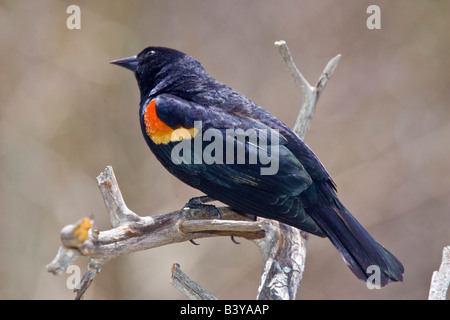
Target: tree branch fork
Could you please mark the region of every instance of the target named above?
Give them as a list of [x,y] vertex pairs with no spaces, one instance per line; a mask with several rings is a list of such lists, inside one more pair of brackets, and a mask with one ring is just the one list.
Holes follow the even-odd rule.
[[[121,255],[175,243],[202,238],[218,236],[230,236],[241,237],[255,242],[261,251],[263,259],[263,267],[260,284],[257,294],[257,299],[295,299],[305,266],[306,250],[308,235],[299,230],[276,221],[240,214],[227,207],[218,207],[220,218],[203,208],[186,208],[155,216],[140,216],[129,209],[123,198],[112,167],[109,166],[96,178],[110,218],[112,228],[108,230],[98,231],[92,217],[86,217],[73,224],[65,226],[61,231],[61,245],[55,258],[47,266],[47,271],[60,276],[79,256],[86,256],[90,258],[86,271],[76,289],[76,300],[81,298],[105,263]],[[295,66],[286,43],[281,40],[275,42],[287,71],[293,78],[302,95],[302,102],[299,114],[293,130],[302,140],[310,125],[319,96],[339,63],[340,55],[330,60],[318,80],[315,86],[311,86]],[[171,283],[192,299],[214,299],[215,297],[200,288],[181,271],[179,266],[175,264],[172,269]]]
[[238,214],[227,207],[217,207],[222,219],[218,220],[217,216],[201,208],[187,208],[155,216],[140,216],[127,208],[124,202],[112,167],[108,166],[97,178],[99,187],[104,197],[106,207],[110,210],[109,213],[113,228],[100,232],[95,229],[93,218],[84,218],[74,224],[64,227],[61,232],[61,241],[64,248],[79,251],[80,255],[88,256],[92,258],[114,258],[120,255],[153,248],[169,244],[215,236],[237,236],[252,240],[265,237],[265,230],[263,224],[257,221],[253,221],[248,217]]

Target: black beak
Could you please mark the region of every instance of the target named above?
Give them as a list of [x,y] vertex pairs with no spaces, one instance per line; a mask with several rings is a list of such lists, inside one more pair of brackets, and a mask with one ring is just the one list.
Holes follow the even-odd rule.
[[111,64],[114,64],[128,69],[134,72],[138,65],[138,61],[137,56],[132,56],[126,58],[110,61]]

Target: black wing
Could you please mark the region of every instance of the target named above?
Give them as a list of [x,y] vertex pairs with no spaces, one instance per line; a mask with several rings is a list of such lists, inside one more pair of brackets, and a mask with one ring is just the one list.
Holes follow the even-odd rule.
[[[312,178],[301,162],[290,150],[288,140],[278,130],[250,117],[216,106],[205,107],[169,94],[158,95],[155,101],[157,117],[174,129],[181,127],[189,129],[195,127],[195,121],[200,122],[202,135],[195,136],[191,144],[192,150],[190,163],[173,164],[171,152],[175,144],[182,142],[173,142],[166,146],[157,146],[157,153],[165,153],[157,157],[169,171],[182,180],[213,198],[222,202],[240,211],[284,222],[320,236],[325,236],[318,226],[309,216],[305,210],[306,204],[300,195],[313,184]],[[206,159],[200,163],[195,163],[194,154],[195,139],[201,139],[202,151],[213,143],[224,146],[221,158],[214,154],[216,161],[212,163]],[[226,148],[232,145],[234,152],[232,158],[227,158]],[[264,160],[270,160],[270,164],[259,161],[265,156]],[[239,157],[239,150],[244,152],[244,158]],[[204,141],[207,135],[214,137],[208,141]]]

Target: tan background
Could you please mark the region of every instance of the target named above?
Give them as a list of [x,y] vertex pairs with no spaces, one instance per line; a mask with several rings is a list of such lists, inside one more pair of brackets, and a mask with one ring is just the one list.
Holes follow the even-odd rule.
[[[132,55],[149,45],[169,46],[186,52],[198,59],[215,78],[245,94],[293,127],[301,97],[284,68],[273,42],[280,39],[286,40],[300,69],[311,82],[315,81],[330,58],[341,52],[343,56],[338,68],[323,94],[306,140],[336,180],[342,201],[375,238],[400,258],[406,269],[404,283],[391,285],[382,290],[369,290],[351,274],[329,241],[313,237],[309,243],[306,269],[298,299],[423,299],[427,297],[431,274],[439,265],[442,248],[450,243],[450,110],[449,106],[450,2],[414,0],[380,1],[332,0],[314,1],[75,1],[81,8],[81,30],[67,30],[66,25],[68,1],[0,1],[0,299],[70,299],[75,296],[66,286],[67,274],[56,278],[46,272],[45,265],[52,260],[59,246],[59,232],[62,227],[92,213],[100,229],[108,229],[108,221],[95,178],[106,165],[113,165],[128,206],[141,215],[159,214],[180,208],[189,198],[200,193],[180,183],[162,168],[145,145],[138,123],[138,90],[131,72],[108,64],[110,60]],[[184,271],[213,294],[222,299],[254,299],[259,281],[261,258],[256,246],[247,240],[236,246],[227,238],[199,240],[200,246],[182,243],[122,257],[106,265],[86,295],[86,299],[179,299],[184,297],[169,284],[171,263],[178,262]],[[381,30],[366,29],[366,7],[375,3],[381,6]],[[84,271],[86,259],[79,259],[77,263]]]

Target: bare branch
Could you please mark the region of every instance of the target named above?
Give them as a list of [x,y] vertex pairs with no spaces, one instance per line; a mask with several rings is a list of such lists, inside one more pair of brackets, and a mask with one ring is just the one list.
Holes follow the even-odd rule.
[[333,74],[341,57],[340,54],[330,60],[320,76],[318,81],[314,87],[309,84],[309,83],[297,68],[291,56],[288,46],[284,40],[275,41],[275,46],[278,47],[283,62],[288,72],[293,78],[296,85],[299,89],[302,95],[302,105],[293,130],[303,140],[309,128],[317,103],[320,94]]
[[301,93],[305,96],[304,99],[310,98],[310,93],[314,93],[314,87],[312,87],[300,71],[299,71],[294,62],[289,49],[285,41],[283,40],[278,40],[274,44],[278,49],[285,67],[288,72],[292,77],[296,85],[299,89]]
[[206,232],[210,231],[219,232],[236,232],[240,233],[247,232],[257,232],[261,231],[261,222],[242,221],[222,220],[189,220],[182,223],[180,227],[182,231],[186,233],[199,232]]
[[[266,223],[271,226],[265,238],[255,241],[259,246],[263,255],[263,271],[260,285],[258,290],[257,299],[274,299],[291,300],[296,298],[297,291],[301,281],[305,266],[307,244],[308,234],[296,228],[274,221],[266,220]],[[339,55],[330,60],[321,75],[315,87],[311,86],[295,65],[286,42],[282,40],[275,42],[275,46],[278,47],[282,60],[288,72],[293,78],[294,82],[301,92],[302,96],[302,102],[299,114],[293,131],[303,140],[309,127],[314,113],[320,92],[325,88],[327,82],[332,75],[341,56]]]
[[446,246],[448,247],[444,247],[442,254],[442,259],[440,267],[438,271],[433,272],[429,293],[428,300],[446,300],[447,291],[450,285],[450,246]]
[[215,221],[216,215],[211,214],[208,210],[187,208],[169,213],[153,216],[141,217],[128,209],[123,199],[113,171],[111,167],[107,167],[100,175],[97,180],[104,199],[107,210],[112,220],[119,224],[117,227],[99,232],[94,230],[92,218],[84,218],[74,224],[68,225],[62,229],[61,234],[62,246],[54,260],[47,267],[48,271],[58,275],[63,273],[75,260],[80,255],[92,257],[87,270],[81,281],[80,286],[76,289],[77,299],[81,298],[104,263],[120,255],[148,249],[173,243],[214,236],[237,236],[252,240],[265,237],[265,229],[261,224],[258,229],[258,223],[243,215],[238,214],[227,207],[221,207],[217,208],[223,220]]
[[331,59],[323,71],[321,76],[319,78],[318,82],[317,82],[315,87],[317,92],[317,96],[321,95],[320,94],[324,89],[325,88],[328,81],[334,73],[335,70],[341,58],[341,54],[338,54],[338,55]]
[[180,268],[179,264],[173,264],[172,269],[172,275],[170,281],[171,284],[189,298],[193,300],[217,300],[217,298],[209,293],[200,286],[195,282],[188,277]]
[[301,281],[305,265],[307,235],[300,236],[300,230],[278,222],[265,219],[265,223],[269,226],[266,230],[266,237],[255,241],[260,248],[263,255],[263,271],[257,297],[258,300],[295,300],[298,288]]
[[73,290],[77,293],[75,299],[77,300],[81,300],[84,294],[89,287],[93,280],[95,276],[99,273],[100,273],[102,267],[106,262],[110,260],[109,258],[103,258],[95,259],[91,258],[87,267],[87,269],[80,282],[76,288]]
[[75,261],[80,255],[80,252],[76,249],[67,248],[61,245],[58,250],[57,254],[53,260],[46,267],[47,271],[55,275],[60,275],[64,273],[70,265],[72,265]]
[[104,199],[105,205],[110,216],[111,226],[116,227],[125,224],[132,221],[139,221],[140,217],[129,209],[126,205],[119,188],[118,183],[113,172],[112,167],[108,166],[97,178],[97,182],[101,192]]

